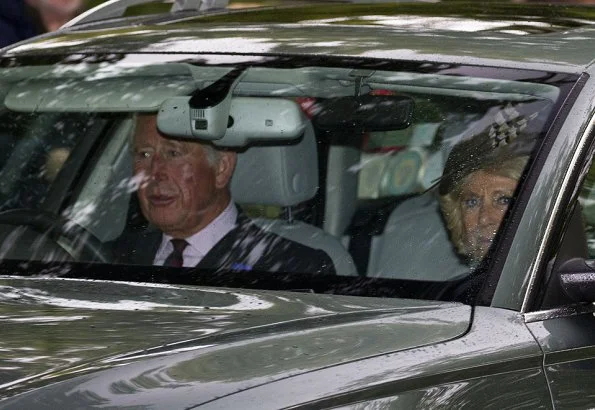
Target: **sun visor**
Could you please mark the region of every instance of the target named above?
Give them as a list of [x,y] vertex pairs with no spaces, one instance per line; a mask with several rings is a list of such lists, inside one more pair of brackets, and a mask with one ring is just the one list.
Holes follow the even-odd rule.
[[197,82],[191,75],[161,76],[129,76],[93,79],[66,79],[62,78],[32,79],[19,82],[12,87],[4,99],[5,106],[12,110],[28,112],[123,112],[134,111],[138,112],[157,111],[165,99],[175,96],[186,95],[201,86],[202,82]]

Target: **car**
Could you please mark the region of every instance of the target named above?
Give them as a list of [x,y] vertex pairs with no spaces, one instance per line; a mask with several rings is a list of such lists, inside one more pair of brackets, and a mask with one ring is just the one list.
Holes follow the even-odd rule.
[[[453,1],[174,1],[146,10],[143,0],[109,0],[54,31],[0,50],[0,409],[111,408],[551,408],[592,408],[595,401],[595,116],[595,7],[588,5]],[[126,233],[163,235],[142,202],[143,161],[172,160],[172,172],[183,172],[176,149],[161,157],[138,145],[140,117],[154,118],[153,132],[169,143],[209,146],[238,159],[229,184],[233,201],[263,236],[303,251],[297,256],[280,247],[268,269],[257,264],[217,262],[210,266],[170,266],[153,253],[142,261],[131,258],[152,248],[140,239],[118,257],[114,246]],[[261,252],[261,244],[244,239],[224,245],[226,252]],[[308,268],[321,257],[324,269]]]

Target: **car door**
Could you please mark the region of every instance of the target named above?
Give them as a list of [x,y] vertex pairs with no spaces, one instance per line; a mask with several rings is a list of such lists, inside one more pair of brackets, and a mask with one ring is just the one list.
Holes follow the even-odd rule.
[[[500,237],[500,252],[490,260],[491,269],[479,297],[479,303],[520,312],[543,354],[542,366],[554,408],[594,408],[595,401],[595,268],[588,268],[585,262],[595,263],[595,250],[592,239],[595,221],[589,214],[594,211],[595,164],[595,83],[592,76],[582,75],[558,110],[555,118],[540,142],[539,147]],[[583,279],[574,282],[587,287],[578,291],[584,297],[572,299],[569,295],[568,283],[562,284],[560,275],[572,263],[582,266]]]
[[595,200],[595,164],[592,152],[579,169],[586,169],[576,191],[571,185],[570,190],[575,191],[565,206],[564,215],[557,223],[559,231],[557,245],[552,249],[543,279],[534,289],[535,302],[533,311],[525,315],[528,326],[544,352],[544,368],[555,408],[592,408],[595,404],[595,319],[593,299],[580,302],[570,298],[560,281],[560,272],[570,270],[568,261],[573,260],[580,265],[581,261],[595,261]]
[[[583,408],[593,408],[595,401],[595,318],[592,312],[579,312],[568,309],[557,309],[556,312],[545,313],[542,317],[535,315],[530,316],[528,325],[544,352],[544,366],[554,406],[558,408],[578,409]],[[547,318],[547,314],[556,314],[560,317]]]

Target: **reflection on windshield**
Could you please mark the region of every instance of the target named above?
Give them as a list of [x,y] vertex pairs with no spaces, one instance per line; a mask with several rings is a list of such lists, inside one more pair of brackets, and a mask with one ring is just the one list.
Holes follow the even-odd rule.
[[[180,57],[171,63],[152,57],[121,56],[95,65],[88,58],[62,65],[30,68],[35,81],[27,80],[28,66],[17,75],[12,67],[2,73],[4,96],[0,134],[1,256],[6,260],[69,264],[62,272],[75,276],[77,262],[115,264],[124,267],[151,267],[146,274],[167,271],[170,279],[190,270],[217,282],[224,277],[242,278],[242,286],[276,286],[285,280],[286,289],[308,292],[326,287],[334,292],[358,293],[346,283],[373,285],[396,279],[405,285],[363,292],[368,294],[404,294],[410,297],[436,297],[427,285],[464,281],[497,246],[498,233],[515,199],[517,185],[550,118],[551,110],[565,91],[553,76],[525,75],[508,70],[504,81],[494,69],[492,78],[468,76],[472,69],[447,66],[402,71],[367,69],[345,61],[343,67],[318,65],[278,68],[257,58],[239,70],[191,63]],[[543,82],[528,82],[526,78],[544,78]]]

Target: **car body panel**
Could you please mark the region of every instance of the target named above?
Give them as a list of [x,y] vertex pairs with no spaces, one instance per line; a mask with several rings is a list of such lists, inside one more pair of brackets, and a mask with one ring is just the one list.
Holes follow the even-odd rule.
[[[47,278],[0,278],[0,353],[0,408],[104,408],[108,407],[199,408],[580,408],[592,407],[595,349],[594,314],[560,310],[548,318],[526,315],[546,280],[546,261],[574,179],[593,143],[595,122],[595,69],[592,50],[595,42],[595,8],[580,7],[479,3],[484,12],[477,16],[476,2],[444,2],[438,5],[316,4],[196,16],[191,13],[116,19],[72,27],[16,44],[0,51],[4,65],[9,67],[13,58],[38,64],[49,64],[67,56],[104,54],[106,66],[128,52],[140,61],[147,52],[167,62],[201,57],[208,64],[266,61],[271,55],[303,57],[306,62],[344,56],[396,66],[410,63],[419,73],[426,63],[441,66],[441,74],[464,75],[459,69],[471,69],[470,77],[488,77],[486,68],[524,70],[530,85],[534,75],[568,73],[583,77],[554,121],[521,197],[501,238],[488,273],[498,281],[484,286],[496,291],[485,307],[460,303],[257,290]],[[84,265],[74,264],[61,271],[43,273],[52,276],[85,270]],[[127,270],[110,267],[110,276],[124,275]],[[439,11],[431,17],[428,6]]]
[[544,351],[544,363],[545,369],[554,400],[554,405],[558,408],[587,408],[592,406],[595,399],[595,376],[592,372],[595,368],[595,317],[593,313],[585,313],[568,317],[548,318],[527,324]]
[[[562,185],[576,171],[578,155],[585,154],[587,147],[590,143],[595,123],[595,78],[585,76],[582,82],[580,93],[574,96],[574,100],[566,103],[568,114],[567,118],[559,118],[554,128],[559,131],[554,141],[531,191],[526,207],[534,211],[524,213],[516,230],[509,254],[510,256],[505,262],[492,302],[494,306],[520,310],[532,296],[527,294],[527,290],[531,290],[533,297],[537,290],[534,286],[537,280],[537,273],[541,272],[543,280],[546,272],[541,270],[543,262],[538,256],[542,257],[553,237],[554,216],[560,211],[562,197],[552,193],[562,193],[570,187]],[[533,278],[525,276],[529,272],[533,273]],[[553,218],[541,218],[548,214]]]
[[[550,10],[550,19],[531,16],[530,12],[543,12],[520,5],[513,5],[492,15],[487,11],[479,18],[461,19],[467,10],[464,2],[448,14],[433,17],[426,13],[417,15],[406,6],[379,4],[370,4],[356,7],[357,15],[346,21],[340,20],[353,6],[341,4],[312,6],[267,10],[253,10],[179,21],[152,25],[150,20],[132,27],[128,23],[119,28],[117,22],[104,27],[99,24],[76,27],[24,43],[8,50],[8,55],[25,53],[102,52],[160,52],[183,53],[193,50],[204,53],[218,53],[223,49],[230,53],[253,54],[328,55],[376,58],[396,60],[429,61],[462,64],[492,65],[577,73],[584,70],[593,63],[593,58],[582,51],[591,45],[595,36],[595,28],[585,19],[570,19],[567,23],[573,30],[556,27],[556,23],[564,20],[555,14],[573,13],[564,8]],[[515,34],[523,27],[542,24],[544,32]],[[271,12],[280,20],[284,12],[293,20],[285,24],[271,22]],[[576,9],[574,16],[593,16],[594,8]],[[302,14],[303,20],[293,21]],[[440,52],[436,48],[436,42],[440,43]]]
[[[541,351],[520,316],[513,312],[490,308],[479,308],[474,316],[473,326],[465,336],[428,345],[385,354],[371,346],[378,353],[369,357],[338,362],[333,365],[309,367],[310,360],[320,361],[330,350],[324,349],[313,357],[306,353],[315,353],[319,338],[309,338],[313,350],[297,350],[307,345],[307,338],[301,340],[304,344],[277,345],[274,338],[261,345],[262,349],[254,349],[250,342],[241,342],[235,347],[218,352],[216,347],[204,346],[202,350],[166,354],[153,358],[138,357],[121,366],[64,381],[0,403],[0,408],[52,408],[56,406],[94,408],[109,402],[111,406],[152,406],[160,408],[282,408],[305,404],[313,408],[341,406],[359,406],[375,402],[404,408],[416,402],[418,406],[474,407],[511,407],[550,408],[550,398],[542,367]],[[302,367],[301,371],[276,373],[275,369],[282,363],[270,357],[279,347],[287,352],[284,360],[298,359]],[[357,349],[367,349],[364,332],[359,332],[358,342],[349,347]],[[329,340],[329,347],[342,340],[349,343],[342,332]],[[439,320],[449,321],[446,315]],[[213,360],[204,360],[211,355]]]
[[[200,373],[192,373],[199,383],[230,385],[233,390],[257,383],[361,358],[431,344],[459,337],[468,329],[471,311],[466,305],[448,303],[331,296],[168,286],[144,286],[139,284],[76,280],[1,279],[0,314],[4,326],[0,347],[4,353],[0,383],[5,394],[13,394],[25,385],[104,367],[119,366],[127,362],[145,361],[154,356],[171,357],[171,363],[197,357]],[[185,359],[174,359],[177,354]]]
[[398,408],[532,408],[551,408],[551,402],[541,363],[541,351],[518,313],[499,309],[478,307],[474,310],[473,325],[465,336],[451,341],[334,367],[269,384],[221,400],[204,408],[229,408],[240,403],[255,403],[257,397],[275,396],[267,408],[278,408],[289,407],[294,403],[307,403],[310,408],[326,408],[340,406],[351,408],[368,408],[377,405]]

